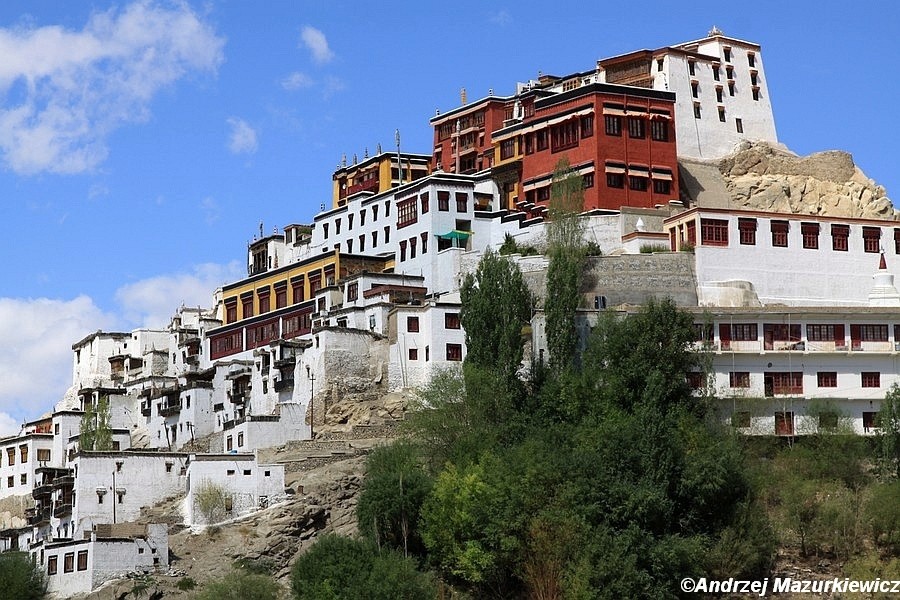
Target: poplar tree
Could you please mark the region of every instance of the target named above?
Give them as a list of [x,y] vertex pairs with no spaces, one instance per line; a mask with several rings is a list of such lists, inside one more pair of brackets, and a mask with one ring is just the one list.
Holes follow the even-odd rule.
[[547,343],[551,370],[559,374],[576,364],[578,345],[578,337],[575,318],[579,302],[579,290],[586,249],[583,240],[583,226],[578,216],[583,207],[583,180],[580,174],[572,169],[564,156],[557,164],[553,177],[549,211],[551,219],[547,226],[549,260],[544,307]]

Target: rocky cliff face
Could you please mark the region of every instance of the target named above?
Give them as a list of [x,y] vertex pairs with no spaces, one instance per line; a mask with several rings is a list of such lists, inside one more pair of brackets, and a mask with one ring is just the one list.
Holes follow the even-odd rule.
[[867,177],[854,163],[851,155],[841,151],[828,151],[801,157],[764,143],[744,143],[734,154],[721,160],[718,166],[733,207],[767,211],[817,215],[886,219],[900,219],[900,212],[895,210],[883,187]]

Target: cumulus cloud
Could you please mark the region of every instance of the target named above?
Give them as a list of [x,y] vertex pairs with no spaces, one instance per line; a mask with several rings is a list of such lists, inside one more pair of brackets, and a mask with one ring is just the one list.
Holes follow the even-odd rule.
[[237,260],[225,265],[210,263],[198,265],[188,272],[156,276],[123,286],[116,291],[115,298],[121,308],[123,319],[134,327],[140,326],[154,328],[162,328],[167,326],[170,319],[180,305],[210,307],[215,289],[225,283],[237,280],[246,276],[246,268],[242,269]]
[[194,72],[215,71],[223,59],[224,40],[185,3],[162,4],[149,0],[140,0],[123,8],[95,13],[82,30],[67,30],[59,26],[0,28],[0,96],[5,98],[0,108],[0,153],[7,167],[20,174],[32,174],[42,172],[75,173],[91,170],[108,156],[107,138],[111,132],[126,123],[143,121],[149,116],[151,100],[159,90]]
[[301,31],[301,42],[311,53],[314,63],[323,64],[330,62],[334,58],[334,54],[329,47],[325,34],[321,31],[311,26],[304,26]]
[[102,310],[88,296],[80,296],[72,300],[0,298],[0,339],[5,340],[0,346],[0,406],[0,435],[11,433],[9,427],[18,427],[17,423],[36,418],[52,408],[72,382],[72,344],[98,329],[113,330],[121,324],[115,316]]
[[285,89],[291,91],[297,90],[303,88],[307,88],[311,87],[315,84],[314,80],[307,75],[301,72],[293,72],[281,80],[281,86]]
[[226,120],[230,130],[228,142],[228,148],[234,154],[250,154],[255,153],[258,147],[258,136],[256,131],[245,121],[236,117],[231,117]]

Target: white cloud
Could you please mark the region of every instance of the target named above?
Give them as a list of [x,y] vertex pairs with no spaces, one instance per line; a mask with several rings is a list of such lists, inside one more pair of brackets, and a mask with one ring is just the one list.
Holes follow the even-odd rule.
[[301,72],[293,72],[281,80],[281,85],[284,89],[292,91],[298,89],[311,87],[315,84],[314,80],[307,75]]
[[162,275],[142,280],[120,287],[115,294],[116,301],[121,307],[123,319],[134,327],[139,326],[158,328],[166,327],[177,309],[180,305],[210,307],[212,303],[214,290],[223,284],[234,281],[246,276],[246,268],[242,269],[238,260],[225,265],[209,263],[194,266],[192,272]]
[[18,422],[34,419],[52,408],[72,383],[72,344],[91,332],[100,329],[113,330],[120,324],[115,316],[103,311],[88,296],[80,296],[72,300],[0,298],[0,339],[5,340],[0,346],[0,406],[0,435],[7,431],[11,421]]
[[212,225],[220,219],[220,212],[218,204],[212,197],[205,197],[200,203],[200,207],[204,214],[204,219],[207,225]]
[[0,438],[17,434],[20,430],[21,422],[15,419],[7,413],[0,413]]
[[228,145],[229,150],[234,154],[250,154],[255,153],[258,147],[258,133],[245,121],[236,117],[229,117],[227,123],[231,129],[229,136]]
[[0,97],[7,98],[0,107],[0,152],[7,167],[22,175],[42,172],[75,173],[90,170],[102,162],[108,154],[107,139],[110,133],[125,123],[139,122],[148,118],[150,101],[159,90],[195,71],[214,71],[222,61],[224,40],[185,3],[160,4],[151,0],[138,0],[124,8],[95,13],[82,30],[75,31],[56,26],[13,28],[0,28]]
[[311,26],[304,26],[301,32],[301,43],[311,52],[314,62],[320,64],[324,64],[331,61],[335,55],[329,47],[325,34],[321,31]]
[[512,17],[510,13],[505,9],[501,9],[501,10],[493,14],[489,17],[489,21],[502,27],[509,25],[512,21]]

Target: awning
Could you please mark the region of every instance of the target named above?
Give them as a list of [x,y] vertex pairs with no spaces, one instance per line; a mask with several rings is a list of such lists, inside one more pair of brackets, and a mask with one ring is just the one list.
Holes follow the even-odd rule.
[[671,173],[666,173],[654,171],[650,173],[652,179],[661,180],[666,180],[670,181],[673,179]]
[[618,173],[623,174],[627,171],[624,167],[609,165],[607,164],[605,167],[605,171],[608,173]]
[[624,116],[628,114],[623,109],[603,107],[603,111],[602,111],[604,115],[609,115]]
[[445,234],[440,235],[436,236],[441,239],[452,240],[457,240],[464,241],[468,239],[472,234],[472,232],[463,231],[457,230],[452,230]]

